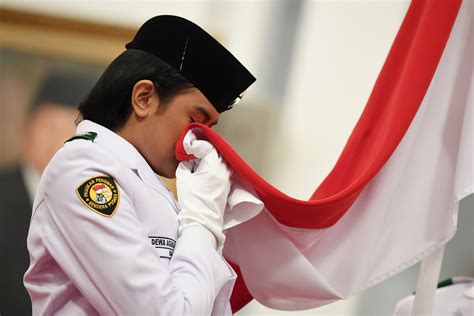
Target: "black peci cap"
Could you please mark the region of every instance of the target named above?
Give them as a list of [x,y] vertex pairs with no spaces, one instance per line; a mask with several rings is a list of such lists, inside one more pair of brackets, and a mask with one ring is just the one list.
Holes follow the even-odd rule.
[[246,90],[256,79],[233,55],[216,40],[199,26],[181,17],[168,15],[160,15],[152,18],[142,25],[132,41],[126,45],[126,49],[138,49],[153,54],[174,68],[200,90],[219,112],[226,111],[239,101]]

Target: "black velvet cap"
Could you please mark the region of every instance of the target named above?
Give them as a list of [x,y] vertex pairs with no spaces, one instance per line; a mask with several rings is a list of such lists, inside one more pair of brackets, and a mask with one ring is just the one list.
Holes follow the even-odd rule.
[[219,112],[226,111],[239,101],[245,91],[256,79],[233,55],[216,40],[199,26],[181,17],[168,15],[160,15],[152,18],[142,25],[132,41],[126,45],[126,49],[138,49],[152,54],[169,64],[201,91],[215,108]]

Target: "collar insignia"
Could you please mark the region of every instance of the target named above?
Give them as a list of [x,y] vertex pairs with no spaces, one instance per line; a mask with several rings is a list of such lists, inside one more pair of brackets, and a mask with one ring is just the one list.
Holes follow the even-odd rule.
[[93,132],[86,132],[88,133],[80,134],[76,135],[67,140],[66,142],[69,142],[78,139],[90,140],[90,141],[94,142],[95,138],[97,137],[97,133]]

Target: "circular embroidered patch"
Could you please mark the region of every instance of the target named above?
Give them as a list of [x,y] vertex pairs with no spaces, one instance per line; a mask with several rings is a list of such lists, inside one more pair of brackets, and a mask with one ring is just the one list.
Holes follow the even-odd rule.
[[77,194],[80,199],[88,208],[101,215],[112,217],[116,210],[119,203],[119,190],[114,178],[107,176],[97,176],[84,181],[76,190]]

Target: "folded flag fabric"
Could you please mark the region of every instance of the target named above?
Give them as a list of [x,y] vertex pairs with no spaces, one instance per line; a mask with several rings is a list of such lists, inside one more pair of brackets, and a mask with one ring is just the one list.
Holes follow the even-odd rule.
[[[355,294],[387,278],[419,261],[447,242],[455,234],[458,201],[474,191],[472,162],[473,158],[472,124],[473,114],[473,64],[472,1],[413,0],[408,10],[365,108],[334,168],[308,201],[294,199],[275,188],[252,170],[228,143],[214,131],[201,124],[193,123],[188,128],[198,127],[243,180],[256,192],[266,207],[257,217],[228,230],[224,254],[233,264],[240,276],[232,297],[233,311],[237,310],[253,298],[272,308],[288,310],[305,309],[323,305]],[[183,148],[182,141],[177,142],[176,155],[180,160],[193,159]]]
[[[223,227],[224,230],[231,228],[254,217],[261,212],[264,207],[263,203],[256,195],[251,186],[249,186],[247,182],[240,179],[236,173],[231,178],[231,186],[226,205]],[[199,127],[195,130],[189,130],[182,141],[183,147],[186,153],[192,155],[198,159],[203,157],[209,154],[213,147],[208,141],[202,139],[201,133]]]

